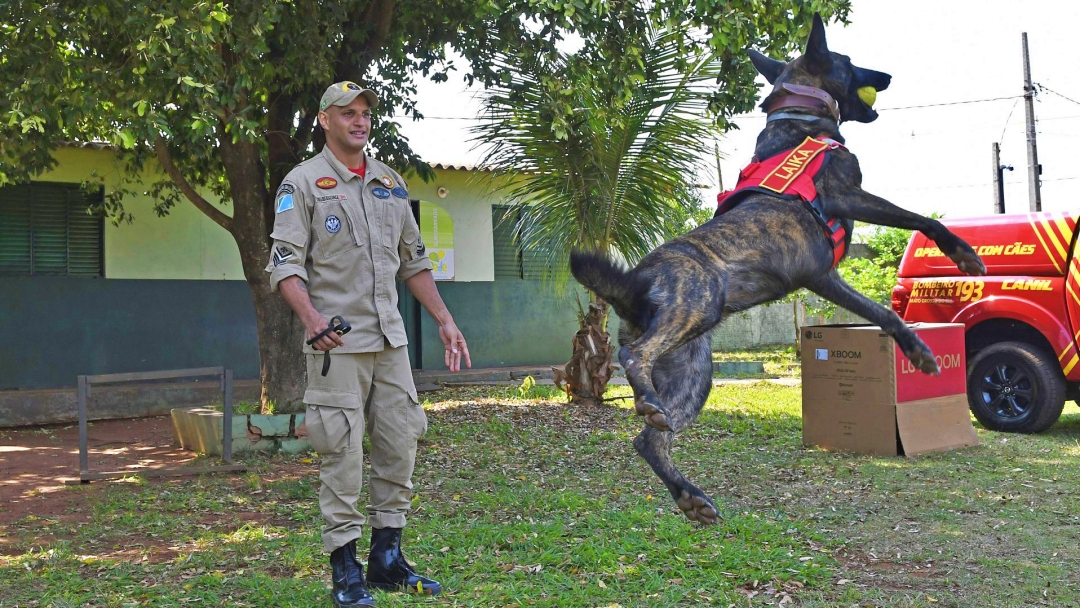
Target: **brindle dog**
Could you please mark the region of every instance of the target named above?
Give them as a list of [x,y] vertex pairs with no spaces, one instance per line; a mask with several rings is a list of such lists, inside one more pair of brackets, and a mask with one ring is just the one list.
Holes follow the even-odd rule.
[[[675,467],[671,457],[672,437],[695,421],[713,385],[709,333],[726,314],[776,300],[801,286],[867,319],[891,335],[915,367],[930,375],[939,371],[931,351],[897,315],[854,290],[834,270],[833,244],[805,203],[754,192],[733,209],[651,251],[635,268],[626,270],[599,253],[576,252],[570,259],[574,278],[611,304],[622,320],[619,358],[634,392],[636,414],[644,416],[647,425],[634,441],[634,446],[662,480],[685,515],[692,520],[709,524],[718,522],[719,512],[713,502]],[[750,50],[751,62],[775,88],[762,104],[770,118],[757,140],[756,158],[766,159],[798,146],[808,135],[843,142],[838,126],[844,121],[872,122],[878,113],[858,95],[859,88],[885,89],[892,78],[887,74],[854,66],[848,57],[828,50],[821,17],[815,16],[804,55],[786,64]],[[972,248],[938,222],[902,209],[862,189],[859,162],[846,148],[837,148],[813,180],[828,217],[922,231],[966,274],[985,274],[985,267]]]

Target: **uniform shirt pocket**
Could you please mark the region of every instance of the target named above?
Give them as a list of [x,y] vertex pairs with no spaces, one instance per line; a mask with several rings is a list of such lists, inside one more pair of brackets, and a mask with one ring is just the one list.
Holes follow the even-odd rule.
[[310,253],[315,258],[327,259],[359,247],[362,243],[360,235],[362,224],[358,221],[343,195],[332,198],[328,196],[322,200],[316,199],[312,220],[312,227],[317,245]]

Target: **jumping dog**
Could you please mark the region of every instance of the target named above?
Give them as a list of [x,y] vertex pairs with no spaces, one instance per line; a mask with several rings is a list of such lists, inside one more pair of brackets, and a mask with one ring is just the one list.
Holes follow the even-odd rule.
[[965,274],[984,275],[985,267],[973,249],[939,222],[904,210],[860,188],[862,177],[856,156],[845,148],[838,126],[845,121],[871,122],[878,117],[872,105],[876,92],[888,88],[891,75],[854,66],[848,57],[828,50],[822,19],[815,15],[804,54],[787,64],[750,50],[751,62],[774,88],[761,105],[768,115],[767,124],[756,140],[755,161],[786,156],[789,161],[804,149],[828,149],[811,183],[817,195],[813,205],[801,198],[770,192],[762,185],[742,192],[737,205],[724,205],[711,221],[650,251],[633,269],[625,269],[598,252],[574,252],[570,260],[571,272],[580,283],[611,304],[621,320],[619,358],[634,393],[636,414],[643,416],[647,425],[634,441],[635,448],[664,483],[687,518],[706,524],[716,523],[720,514],[713,501],[676,469],[670,454],[674,434],[688,428],[699,414],[712,388],[710,332],[727,314],[776,300],[803,286],[823,298],[864,317],[888,333],[916,368],[930,375],[939,371],[931,351],[895,313],[857,292],[841,279],[835,268],[850,242],[853,221],[917,230],[929,237]]

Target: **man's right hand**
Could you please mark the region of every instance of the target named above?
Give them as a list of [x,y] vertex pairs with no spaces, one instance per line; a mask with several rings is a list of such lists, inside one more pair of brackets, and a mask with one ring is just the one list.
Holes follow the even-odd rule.
[[[324,331],[329,327],[329,321],[320,315],[316,314],[304,320],[305,330],[306,328],[305,342]],[[331,331],[310,345],[315,349],[322,351],[328,351],[338,346],[344,346],[344,340],[335,332]]]

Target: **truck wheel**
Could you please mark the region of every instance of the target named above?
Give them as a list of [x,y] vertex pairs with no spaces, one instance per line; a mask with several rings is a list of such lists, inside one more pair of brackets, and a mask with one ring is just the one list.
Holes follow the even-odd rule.
[[968,370],[968,396],[970,408],[978,421],[989,430],[1026,433],[1039,433],[1049,428],[1059,417],[1064,406],[1066,384],[1064,376],[1054,357],[1034,345],[1024,342],[1002,342],[990,346],[978,352],[970,363]]

